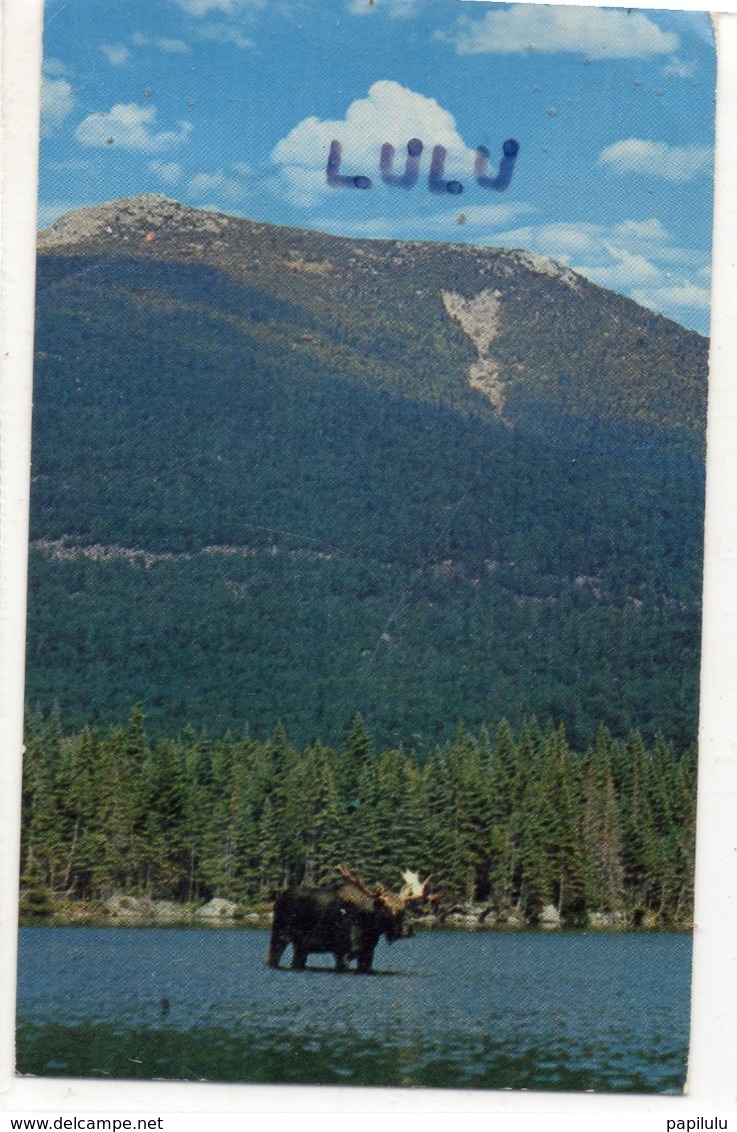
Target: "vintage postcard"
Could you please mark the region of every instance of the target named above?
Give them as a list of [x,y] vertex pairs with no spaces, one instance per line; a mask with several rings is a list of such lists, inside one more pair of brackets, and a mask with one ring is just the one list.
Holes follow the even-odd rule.
[[683,1092],[689,1041],[703,559],[716,59],[712,24],[706,13],[434,0],[70,0],[46,0],[44,36],[17,1011],[17,1074],[40,1077],[654,1094]]

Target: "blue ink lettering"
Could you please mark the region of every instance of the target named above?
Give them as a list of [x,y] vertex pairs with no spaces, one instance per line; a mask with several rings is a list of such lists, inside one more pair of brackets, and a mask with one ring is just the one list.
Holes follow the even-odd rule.
[[342,148],[339,141],[335,140],[331,143],[326,171],[327,185],[338,187],[351,187],[359,189],[368,189],[372,187],[371,179],[362,175],[352,177],[339,174],[342,155]]
[[428,187],[431,192],[440,193],[446,192],[457,195],[463,192],[463,185],[457,181],[444,181],[443,176],[447,150],[441,145],[437,145],[433,148],[431,164],[428,180]]
[[413,137],[407,144],[407,157],[405,165],[405,172],[401,175],[393,173],[393,165],[395,150],[391,143],[383,143],[380,159],[380,173],[383,181],[389,185],[403,187],[409,189],[415,185],[418,179],[420,158],[423,150],[423,141]]
[[[516,139],[510,138],[503,143],[499,170],[495,178],[488,175],[490,151],[484,144],[477,147],[474,168],[475,180],[481,188],[502,191],[509,187],[520,147]],[[417,183],[423,144],[419,138],[411,138],[407,144],[407,154],[404,173],[394,173],[395,147],[387,142],[382,145],[379,164],[379,170],[382,180],[390,186],[411,189]],[[364,189],[372,188],[372,180],[365,175],[349,176],[340,174],[342,147],[338,140],[332,140],[330,148],[326,172],[327,183],[331,186]],[[428,188],[430,192],[457,195],[464,191],[462,183],[456,180],[444,180],[444,173],[447,150],[441,145],[434,145],[428,177]]]
[[515,139],[508,139],[503,144],[503,155],[500,163],[498,175],[494,177],[487,176],[489,157],[489,149],[482,145],[477,148],[475,167],[476,181],[481,187],[503,192],[510,184],[520,144]]

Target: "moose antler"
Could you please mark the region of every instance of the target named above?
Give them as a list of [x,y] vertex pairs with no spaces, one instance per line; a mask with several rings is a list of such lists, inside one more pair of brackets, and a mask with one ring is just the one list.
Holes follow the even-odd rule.
[[342,865],[337,868],[343,879],[353,884],[364,894],[372,898],[380,894],[381,890],[381,886],[377,885],[375,890],[371,891],[357,874],[352,872],[346,867]]
[[402,894],[398,895],[388,890],[382,885],[377,883],[373,890],[369,889],[358,875],[352,872],[346,867],[342,865],[337,868],[343,879],[357,887],[363,894],[374,900],[379,900],[386,906],[396,913],[402,910],[406,902],[406,897]]
[[400,896],[407,902],[419,901],[424,900],[427,896],[428,888],[431,877],[426,878],[424,882],[420,880],[419,873],[408,870],[402,871],[402,877],[405,883],[400,892]]

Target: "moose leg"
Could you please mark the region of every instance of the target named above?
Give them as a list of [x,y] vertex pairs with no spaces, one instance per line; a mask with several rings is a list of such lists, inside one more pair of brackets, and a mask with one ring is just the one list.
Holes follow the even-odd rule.
[[349,968],[346,956],[343,952],[334,952],[335,964],[335,971],[341,973],[348,972]]
[[361,948],[357,955],[357,972],[363,974],[370,973],[372,968],[374,948],[371,946]]
[[278,968],[282,956],[288,941],[283,938],[279,933],[272,931],[267,961],[267,965],[272,968]]
[[307,948],[304,943],[295,941],[293,944],[293,953],[291,967],[294,970],[305,970],[307,959],[309,953]]

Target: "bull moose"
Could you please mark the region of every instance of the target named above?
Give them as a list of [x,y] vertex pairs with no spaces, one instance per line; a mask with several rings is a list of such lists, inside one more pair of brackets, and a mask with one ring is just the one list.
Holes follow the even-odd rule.
[[425,899],[428,881],[420,882],[418,873],[403,872],[404,885],[398,895],[378,885],[371,891],[356,874],[341,866],[338,871],[341,879],[333,886],[324,888],[290,887],[279,895],[274,906],[272,929],[267,964],[271,967],[278,967],[285,948],[291,943],[293,950],[291,969],[304,970],[309,953],[333,953],[335,960],[335,971],[347,972],[349,963],[355,959],[358,973],[371,972],[375,947],[383,934],[389,943],[413,935],[411,925],[404,920],[407,906]]

